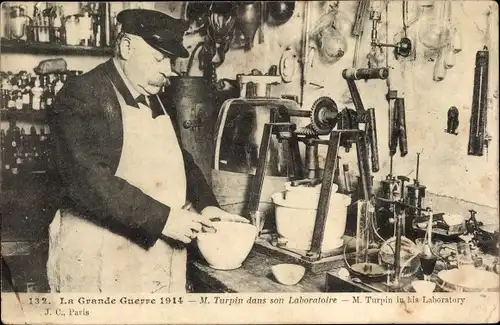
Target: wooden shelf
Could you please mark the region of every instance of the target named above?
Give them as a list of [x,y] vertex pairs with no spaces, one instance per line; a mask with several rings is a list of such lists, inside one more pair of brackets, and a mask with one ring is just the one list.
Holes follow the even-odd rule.
[[16,119],[16,121],[33,122],[46,123],[46,112],[42,110],[38,111],[32,110],[28,111],[24,110],[0,110],[1,118],[2,121],[8,121],[12,119]]
[[36,54],[57,55],[69,55],[102,56],[108,56],[113,53],[113,49],[109,47],[100,47],[78,46],[49,43],[44,43],[20,41],[15,41],[2,38],[0,45],[0,52],[3,53]]

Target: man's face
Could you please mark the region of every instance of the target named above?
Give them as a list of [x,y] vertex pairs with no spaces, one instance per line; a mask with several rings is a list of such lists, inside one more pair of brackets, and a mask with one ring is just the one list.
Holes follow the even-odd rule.
[[149,45],[142,38],[132,36],[130,44],[130,53],[123,67],[124,72],[136,89],[141,93],[145,95],[153,95],[158,93],[167,82],[167,78],[173,75],[171,67],[171,59]]

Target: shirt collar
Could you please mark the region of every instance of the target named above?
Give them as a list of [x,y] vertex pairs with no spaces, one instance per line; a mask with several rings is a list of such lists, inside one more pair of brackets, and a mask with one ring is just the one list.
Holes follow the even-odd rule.
[[141,95],[132,85],[128,78],[126,76],[124,72],[120,66],[117,62],[115,58],[112,59],[113,63],[118,73],[123,80],[126,86],[132,95],[135,100],[139,95]]

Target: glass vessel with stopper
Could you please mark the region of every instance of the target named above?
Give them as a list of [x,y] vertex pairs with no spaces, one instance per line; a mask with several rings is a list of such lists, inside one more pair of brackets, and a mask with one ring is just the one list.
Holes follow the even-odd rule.
[[432,230],[433,216],[432,209],[430,209],[429,214],[429,218],[426,233],[424,238],[420,238],[416,239],[416,244],[418,249],[421,268],[424,276],[424,280],[430,280],[430,277],[434,271],[435,266],[439,256],[443,243],[442,241],[434,240],[432,238]]
[[421,43],[429,49],[438,50],[446,46],[450,41],[452,34],[450,23],[446,16],[446,14],[450,5],[449,1],[444,1],[437,4],[433,15],[428,16],[427,18],[420,22],[419,38]]

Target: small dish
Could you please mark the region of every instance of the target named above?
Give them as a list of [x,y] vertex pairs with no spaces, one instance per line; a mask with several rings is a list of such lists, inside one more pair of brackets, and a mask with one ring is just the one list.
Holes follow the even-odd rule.
[[272,267],[272,272],[277,281],[282,284],[287,285],[294,285],[298,283],[303,277],[305,273],[305,267],[297,264],[279,264]]
[[436,285],[434,282],[423,280],[416,280],[411,282],[412,286],[417,293],[430,293],[434,292]]

